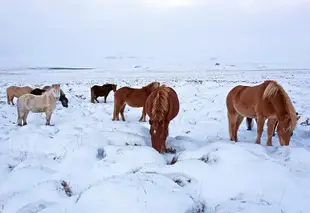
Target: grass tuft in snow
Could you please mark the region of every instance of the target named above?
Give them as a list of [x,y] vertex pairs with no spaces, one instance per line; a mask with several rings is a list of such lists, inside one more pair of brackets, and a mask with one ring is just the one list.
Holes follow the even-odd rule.
[[[141,146],[141,144],[134,143],[133,146]],[[130,145],[127,141],[125,144],[126,146],[130,146],[131,144]]]
[[63,188],[63,189],[68,197],[71,197],[72,195],[72,191],[67,182],[66,181],[62,181],[61,184]]
[[310,124],[310,120],[308,117],[306,120],[300,123],[300,125],[305,126],[309,126]]
[[178,184],[179,186],[183,187],[188,184],[192,182],[191,179],[181,180],[183,179],[176,178],[178,179],[174,179],[174,182]]
[[103,148],[99,148],[97,151],[96,159],[97,158],[99,160],[101,160],[106,157],[106,156],[105,152]]
[[13,170],[16,166],[9,164],[8,163],[8,168],[10,171],[14,171]]
[[174,156],[171,161],[172,162],[168,163],[168,165],[172,165],[176,163],[178,160],[178,156]]
[[175,154],[176,153],[176,149],[172,148],[167,148],[166,151],[168,153]]
[[198,159],[199,160],[200,160],[208,164],[213,164],[217,162],[217,159],[216,158],[211,156],[210,153],[207,154]]

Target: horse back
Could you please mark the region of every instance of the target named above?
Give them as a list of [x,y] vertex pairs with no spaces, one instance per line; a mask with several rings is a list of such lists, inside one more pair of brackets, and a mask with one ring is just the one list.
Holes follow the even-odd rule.
[[[165,114],[166,114],[166,120],[170,120],[169,121],[173,119],[178,115],[180,106],[178,96],[176,92],[171,88],[169,86],[168,104],[168,108]],[[151,119],[152,115],[153,104],[158,92],[159,92],[159,89],[156,89],[148,96],[144,106],[146,112]]]
[[[123,100],[127,102],[132,102],[135,105],[143,105],[150,94],[149,94],[142,88],[137,88],[123,87],[119,89],[114,93],[114,98],[119,100]],[[131,105],[129,103],[127,104]]]
[[177,93],[173,89],[169,87],[170,92],[169,93],[169,106],[167,115],[167,119],[170,120],[174,119],[178,114],[179,112],[180,105]]
[[93,85],[95,86],[91,87],[91,91],[92,89],[96,95],[105,95],[109,92],[110,88],[110,86],[108,85],[102,85],[104,86],[97,85]]

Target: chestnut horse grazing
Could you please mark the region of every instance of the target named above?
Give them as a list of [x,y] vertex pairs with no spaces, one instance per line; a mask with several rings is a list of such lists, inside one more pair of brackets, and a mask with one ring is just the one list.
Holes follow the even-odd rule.
[[[120,112],[123,121],[125,121],[124,112],[124,110],[127,103],[129,106],[137,108],[144,107],[145,102],[148,97],[152,92],[152,91],[160,86],[160,82],[153,82],[139,89],[135,88],[125,87],[123,87],[117,90],[114,94],[114,106],[113,119],[111,120],[119,120],[119,114]],[[143,112],[139,121],[146,121],[145,117],[147,116]]]
[[176,92],[172,88],[165,86],[167,85],[163,85],[153,91],[146,100],[144,109],[150,118],[149,123],[151,125],[150,130],[151,139],[152,143],[152,147],[160,153],[167,152],[166,143],[166,139],[168,135],[168,129],[170,121],[174,119],[178,115],[179,109],[179,100]]
[[99,98],[97,97],[104,96],[104,103],[106,103],[107,96],[109,95],[110,91],[114,90],[113,91],[115,94],[117,87],[117,85],[115,84],[105,84],[101,86],[99,85],[95,85],[91,87],[91,103],[95,103],[95,100],[98,104],[100,102],[96,99]]
[[21,87],[17,86],[11,86],[6,89],[7,95],[7,103],[10,104],[11,102],[13,106],[14,104],[13,99],[15,98],[13,97],[19,98],[21,95],[29,93],[32,91],[32,88],[28,86]]
[[[252,130],[252,122],[253,118],[247,118],[249,117],[246,118],[247,130]],[[276,121],[273,131],[273,136],[275,136],[276,129],[278,122],[279,121]],[[297,111],[296,114],[297,117],[299,115]],[[257,124],[257,119],[255,119],[255,120]],[[292,134],[293,136],[293,131]]]
[[41,95],[25,94],[19,97],[17,101],[17,107],[18,117],[17,122],[19,126],[22,126],[22,122],[23,120],[23,125],[27,125],[27,117],[30,111],[34,113],[38,113],[45,112],[46,116],[46,125],[51,125],[50,122],[51,116],[56,107],[56,90],[53,86]]
[[239,85],[230,90],[226,99],[227,113],[229,124],[229,128],[230,140],[237,142],[237,133],[240,125],[245,117],[254,118],[257,120],[257,134],[256,143],[260,145],[265,120],[268,119],[267,123],[268,127],[267,134],[268,134],[267,145],[272,147],[272,140],[273,130],[278,120],[277,132],[279,139],[280,146],[289,145],[292,133],[296,127],[298,120],[301,116],[296,116],[296,112],[290,98],[283,88],[275,81],[271,80],[267,80],[260,84],[255,86],[247,86]]

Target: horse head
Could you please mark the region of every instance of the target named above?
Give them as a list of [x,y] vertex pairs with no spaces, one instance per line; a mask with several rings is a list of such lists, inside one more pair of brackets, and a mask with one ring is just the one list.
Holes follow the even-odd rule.
[[116,92],[117,88],[117,85],[116,84],[112,84],[111,83],[113,92]]
[[151,125],[150,130],[151,139],[152,143],[152,147],[154,147],[159,153],[163,153],[166,152],[166,139],[168,135],[168,124],[163,121],[164,120],[159,121],[157,120],[155,121],[149,120],[149,124]]
[[60,97],[61,94],[60,93],[61,88],[60,90],[60,84],[52,84],[52,86],[50,86],[56,90],[56,97]]
[[61,94],[59,100],[62,104],[63,107],[68,108],[68,102],[69,102],[65,95],[63,94]]
[[301,117],[297,114],[293,116],[285,116],[285,118],[284,119],[280,119],[277,128],[277,133],[279,138],[280,144],[281,145],[289,145],[290,141],[291,138],[296,127],[297,122],[300,118]]

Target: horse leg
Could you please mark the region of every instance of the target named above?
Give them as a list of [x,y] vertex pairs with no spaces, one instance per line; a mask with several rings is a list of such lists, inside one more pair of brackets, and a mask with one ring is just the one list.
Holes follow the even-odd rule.
[[27,118],[29,113],[28,109],[24,114],[22,118],[23,120],[23,126],[27,125]]
[[252,121],[253,119],[248,117],[246,118],[247,130],[252,130]]
[[116,120],[119,121],[119,115],[122,105],[120,102],[115,99],[114,100],[114,108],[112,121]]
[[18,126],[22,126],[22,122],[23,120],[24,114],[20,108],[19,107],[18,105],[17,107],[17,112],[18,116],[17,121]]
[[7,93],[7,104],[10,105],[10,97]]
[[52,112],[48,111],[45,112],[46,116],[46,125],[52,126],[54,126],[50,124],[50,123]]
[[237,117],[237,119],[235,129],[235,134],[234,132],[236,139],[237,141],[237,133],[241,123],[242,123],[242,122],[244,118],[243,116],[239,114]]
[[268,129],[267,130],[267,134],[268,136],[267,141],[267,146],[272,146],[272,139],[274,131],[277,121],[276,119],[268,119],[267,124]]
[[233,114],[229,114],[229,111],[227,114],[229,125],[229,130],[230,140],[233,141],[237,142],[237,139],[235,133],[236,133],[235,128],[236,130],[237,117],[238,115],[234,113]]
[[278,124],[278,120],[276,120],[273,130],[273,136],[275,136],[276,128]]
[[97,100],[98,96],[95,96],[95,101],[96,99],[97,103],[99,103],[98,98]]
[[146,110],[144,105],[143,107],[142,114],[139,120],[141,123],[141,121],[146,122]]
[[257,133],[256,144],[260,144],[261,142],[261,137],[263,132],[264,124],[266,119],[262,116],[257,116]]
[[11,102],[13,106],[14,104],[13,99],[14,101],[14,96],[11,96],[10,98],[10,102]]
[[124,111],[126,104],[124,103],[120,110],[120,113],[123,121],[125,121]]
[[104,103],[106,103],[107,98],[107,94],[105,97],[104,95]]

